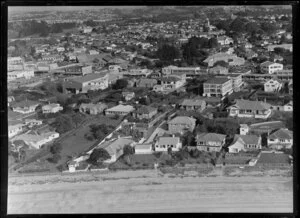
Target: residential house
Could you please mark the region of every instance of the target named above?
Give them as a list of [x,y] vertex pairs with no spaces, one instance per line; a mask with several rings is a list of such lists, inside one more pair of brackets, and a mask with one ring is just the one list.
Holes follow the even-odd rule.
[[131,76],[142,77],[146,77],[152,73],[152,71],[148,69],[131,69],[128,71],[124,72],[124,75]]
[[8,81],[12,81],[20,78],[30,79],[30,78],[34,77],[34,71],[32,70],[24,70],[20,71],[13,71],[7,72],[7,77]]
[[133,106],[129,105],[118,105],[116,106],[115,106],[111,108],[105,110],[105,115],[117,115],[124,116],[134,111],[136,109]]
[[173,91],[181,87],[185,84],[185,81],[174,76],[167,76],[169,77],[165,77],[157,78],[158,84],[153,87],[153,90],[157,92],[168,92]]
[[17,64],[13,65],[8,65],[8,69],[7,67],[8,71],[20,71],[25,70],[25,68],[23,64]]
[[13,102],[15,103],[11,106],[13,111],[16,112],[23,113],[21,114],[26,114],[30,113],[35,112],[36,107],[40,104],[39,103],[34,101],[26,100],[24,100],[20,102]]
[[7,62],[8,65],[22,64],[24,62],[23,58],[19,57],[8,57]]
[[293,50],[293,44],[279,44],[277,45],[268,45],[267,50],[268,48],[269,53],[270,51],[274,51],[275,48],[282,48],[290,51],[291,53]]
[[172,119],[173,120],[168,121],[168,131],[171,133],[182,133],[186,131],[191,131],[191,133],[194,129],[196,124],[196,119],[191,117],[185,116],[178,116]]
[[69,79],[64,83],[64,87],[67,92],[76,93],[74,94],[82,93],[86,93],[90,90],[102,90],[107,88],[108,86],[108,74],[104,72],[105,73],[94,73],[86,75],[82,77],[76,77]]
[[216,62],[221,61],[227,62],[229,65],[230,66],[237,66],[244,65],[246,59],[238,57],[235,55],[221,52],[219,53],[218,53],[211,55],[203,61],[205,63],[209,66],[207,67],[212,67],[214,66]]
[[36,133],[35,134],[27,133],[20,135],[16,136],[13,140],[15,141],[18,140],[22,140],[28,145],[32,148],[38,149],[42,147],[42,145],[43,145],[50,142],[59,137],[59,133],[55,132],[47,132],[40,135]]
[[133,116],[141,120],[141,119],[145,119],[149,120],[157,114],[157,108],[155,108],[148,106],[143,106],[139,108],[133,112]]
[[182,146],[182,144],[180,140],[180,137],[174,137],[176,136],[169,137],[161,136],[161,138],[160,136],[154,146],[155,150],[155,151],[162,152],[167,152],[169,147],[170,149],[171,147],[172,151],[178,151]]
[[107,105],[103,103],[91,104],[93,103],[82,103],[79,108],[79,111],[82,113],[86,113],[94,115],[101,113],[106,109],[107,109]]
[[63,47],[58,47],[56,48],[57,52],[64,52],[65,50],[65,48]]
[[23,131],[23,128],[25,125],[21,123],[19,123],[12,125],[8,125],[8,137],[11,138],[15,136]]
[[229,116],[236,117],[242,117],[255,118],[266,119],[270,116],[272,112],[270,108],[271,106],[270,104],[260,101],[254,101],[237,99],[235,104],[231,106],[230,105],[227,109],[229,113]]
[[269,135],[267,141],[269,149],[270,148],[276,149],[279,150],[283,148],[291,148],[293,145],[293,131],[291,131],[285,128],[280,128],[280,129],[272,131]]
[[198,133],[196,137],[196,141],[197,149],[201,151],[205,151],[212,152],[212,151],[219,152],[224,144],[225,144],[226,135],[214,133]]
[[95,50],[89,50],[89,54],[91,55],[95,55],[99,54],[99,52]]
[[226,97],[224,96],[231,94],[233,91],[233,87],[232,82],[230,79],[224,78],[213,78],[211,79],[210,79],[205,82],[204,81],[203,87],[204,91],[203,92],[203,96],[214,97],[221,97],[222,99]]
[[206,102],[204,100],[198,99],[184,99],[180,105],[181,108],[187,110],[187,111],[194,110],[196,111],[201,112],[206,108]]
[[118,65],[110,65],[108,68],[109,71],[119,72],[123,69]]
[[92,74],[92,66],[90,65],[87,65],[83,66],[72,66],[64,68],[64,73],[63,73],[64,75],[73,76],[83,76],[88,74]]
[[232,38],[225,36],[219,36],[221,37],[217,37],[217,40],[220,45],[226,45],[233,44],[233,42],[234,42]]
[[112,163],[116,161],[117,161],[118,158],[123,155],[123,149],[125,145],[131,145],[131,147],[134,143],[134,140],[130,138],[122,137],[121,137],[111,141],[105,143],[104,141],[103,145],[100,145],[100,148],[102,148],[106,150],[109,154],[111,157],[110,159],[103,161],[106,163]]
[[247,124],[240,124],[240,128],[239,130],[241,135],[253,134],[258,135],[265,133],[269,134],[272,131],[280,128],[284,128],[285,126],[285,124],[281,121],[268,121],[270,122],[265,122],[255,123],[248,126]]
[[135,97],[135,93],[133,92],[122,92],[122,95],[126,102],[127,101],[128,101],[134,98]]
[[232,143],[228,147],[228,152],[231,153],[238,153],[241,151],[245,151],[260,150],[261,148],[261,138],[260,136],[252,135],[240,135],[236,134]]
[[34,126],[37,126],[42,125],[43,121],[42,120],[30,119],[25,119],[25,125],[29,125],[27,126],[30,127],[30,128]]
[[179,67],[171,65],[163,68],[162,67],[162,72],[164,75],[168,75],[176,73],[180,73],[189,74],[191,73],[200,74],[200,67]]
[[152,144],[148,144],[146,143],[144,144],[136,144],[135,147],[135,154],[151,154],[153,152],[152,148]]
[[218,65],[209,69],[209,74],[228,74],[228,68]]
[[44,55],[43,57],[42,55],[42,59],[43,61],[52,62],[60,62],[64,60],[64,56],[60,55]]
[[138,87],[147,88],[152,88],[157,84],[157,80],[156,79],[142,78],[136,83],[137,88]]
[[276,92],[280,91],[280,90],[282,87],[282,83],[279,82],[279,81],[272,79],[269,80],[264,83],[264,91],[267,92]]
[[56,113],[62,110],[63,110],[63,107],[59,105],[61,104],[56,103],[53,103],[51,104],[50,104],[42,106],[42,110],[43,114]]
[[271,74],[272,74],[277,71],[282,70],[283,70],[283,65],[278,63],[274,63],[269,61],[266,61],[262,63],[261,62],[260,66],[262,73]]

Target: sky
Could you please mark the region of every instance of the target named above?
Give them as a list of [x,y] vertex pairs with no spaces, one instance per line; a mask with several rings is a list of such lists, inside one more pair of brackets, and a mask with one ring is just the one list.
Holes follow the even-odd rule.
[[145,7],[143,6],[9,6],[8,9],[8,13],[15,12],[26,12],[49,11],[53,10],[60,11],[65,11],[84,10],[92,10],[97,9],[110,8],[114,9],[116,8],[120,8],[125,9],[123,8],[131,9]]

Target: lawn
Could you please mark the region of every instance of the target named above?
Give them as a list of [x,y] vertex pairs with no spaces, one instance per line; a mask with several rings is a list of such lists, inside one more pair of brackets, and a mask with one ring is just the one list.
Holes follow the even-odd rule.
[[121,122],[121,118],[117,119],[119,120],[114,119],[101,115],[97,115],[95,116],[91,115],[87,115],[86,121],[87,120],[89,121],[80,127],[72,134],[66,137],[61,141],[60,142],[62,146],[61,156],[62,158],[58,163],[57,165],[65,163],[67,161],[73,157],[85,151],[90,148],[93,144],[97,142],[97,140],[94,140],[90,141],[85,138],[84,135],[90,131],[89,125],[94,124],[102,124],[111,125],[115,127]]

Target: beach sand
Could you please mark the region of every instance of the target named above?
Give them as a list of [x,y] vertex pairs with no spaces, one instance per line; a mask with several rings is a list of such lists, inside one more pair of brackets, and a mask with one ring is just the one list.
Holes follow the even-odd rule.
[[9,178],[8,197],[8,214],[36,214],[59,213],[153,213],[176,212],[252,212],[289,213],[293,211],[293,200],[292,177],[272,176],[254,176],[232,177],[218,176],[214,177],[180,176],[171,179],[168,175],[159,175],[153,170],[142,170],[140,171],[123,171],[101,175],[93,173],[87,174],[70,174],[62,176],[57,175],[43,176],[35,176],[13,177]]

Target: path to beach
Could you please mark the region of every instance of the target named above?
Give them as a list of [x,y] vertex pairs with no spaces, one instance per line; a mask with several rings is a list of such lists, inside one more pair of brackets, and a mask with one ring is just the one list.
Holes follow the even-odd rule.
[[[44,182],[40,177],[15,178],[11,179],[8,189],[8,214],[65,213],[135,213],[186,212],[270,212],[274,213],[283,212],[287,213],[292,212],[293,199],[292,182],[292,177],[270,176],[226,177],[222,176],[212,177],[179,177],[171,178],[168,176],[157,176],[151,171],[141,171],[139,176],[132,177],[129,172],[120,174],[118,178],[111,176],[96,176],[94,181],[82,179],[84,175],[73,176],[73,180],[78,177],[82,178],[76,182],[68,182],[55,178],[51,180],[44,177]],[[23,184],[16,182],[23,180]]]

